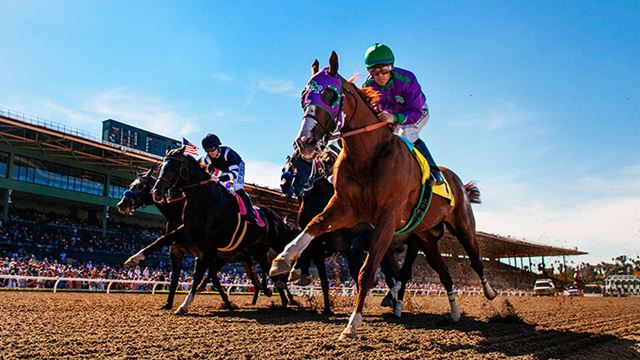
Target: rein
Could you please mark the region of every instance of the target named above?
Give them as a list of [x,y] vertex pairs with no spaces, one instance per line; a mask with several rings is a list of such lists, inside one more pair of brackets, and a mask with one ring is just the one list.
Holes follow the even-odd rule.
[[[374,124],[369,125],[349,131],[345,132],[341,132],[332,136],[330,136],[329,140],[334,140],[342,138],[346,138],[352,136],[364,133],[373,131],[388,125],[390,129],[393,125],[389,124],[385,122],[379,122]],[[358,102],[356,100],[355,104],[355,108],[351,117],[350,120],[354,117],[357,111]],[[357,96],[353,92],[346,88],[343,89],[350,95],[355,98]]]

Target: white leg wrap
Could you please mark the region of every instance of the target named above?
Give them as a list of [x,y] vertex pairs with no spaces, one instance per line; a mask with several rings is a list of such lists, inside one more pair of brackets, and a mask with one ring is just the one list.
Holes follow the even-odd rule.
[[137,265],[143,260],[145,259],[145,255],[144,257],[143,252],[142,250],[137,253],[129,258],[125,263],[126,266],[130,266]]
[[492,288],[488,282],[485,278],[482,278],[483,291],[486,298],[490,300],[493,300],[497,295],[497,293]]
[[460,311],[459,313],[458,307],[455,296],[453,292],[449,293],[448,294],[448,299],[450,304],[451,310],[450,317],[453,322],[458,322],[461,316]]
[[391,294],[393,299],[397,301],[398,293],[402,285],[402,283],[401,281],[397,281],[395,284],[389,291]]
[[181,314],[186,314],[188,311],[188,309],[193,300],[194,297],[191,292],[190,292],[185,299],[176,312],[176,313]]
[[344,340],[348,338],[356,338],[357,329],[362,323],[362,314],[354,311],[350,317],[349,322],[346,328],[345,328],[340,336],[340,340]]
[[292,264],[297,260],[300,255],[308,246],[314,237],[302,231],[292,242],[291,241],[277,257],[284,259],[287,263]]
[[401,318],[403,303],[403,301],[399,300],[398,300],[394,309],[394,316],[398,318]]

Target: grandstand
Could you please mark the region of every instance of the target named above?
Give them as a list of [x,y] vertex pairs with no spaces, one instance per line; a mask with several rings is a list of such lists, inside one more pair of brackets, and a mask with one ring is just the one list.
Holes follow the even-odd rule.
[[[153,207],[141,209],[133,217],[117,213],[116,203],[136,175],[161,162],[159,155],[96,138],[90,134],[24,114],[0,108],[0,189],[2,212],[2,225],[5,235],[0,241],[0,250],[17,251],[20,247],[41,248],[41,241],[49,244],[49,254],[72,251],[67,242],[61,244],[54,237],[75,238],[76,251],[74,256],[84,261],[97,257],[102,261],[113,263],[121,261],[131,254],[131,249],[151,239],[161,231],[164,222],[159,212]],[[478,232],[478,241],[489,272],[503,273],[505,278],[528,278],[521,281],[514,281],[508,287],[516,287],[527,282],[532,272],[524,270],[524,259],[529,259],[528,269],[531,269],[531,257],[567,256],[585,254],[581,251],[535,244],[503,236]],[[298,206],[297,201],[281,197],[280,191],[248,183],[246,187],[255,204],[270,207],[284,217],[295,219]],[[445,255],[450,268],[456,268],[466,254],[457,241],[447,235],[440,243],[440,248]],[[469,267],[465,262],[458,276],[454,270],[454,278],[474,277],[467,274]],[[31,242],[20,242],[20,233],[30,231]],[[110,119],[104,122],[110,126],[122,124]],[[513,259],[513,264],[505,264],[498,259]],[[432,272],[426,279],[436,278]],[[116,250],[108,247],[117,243]]]

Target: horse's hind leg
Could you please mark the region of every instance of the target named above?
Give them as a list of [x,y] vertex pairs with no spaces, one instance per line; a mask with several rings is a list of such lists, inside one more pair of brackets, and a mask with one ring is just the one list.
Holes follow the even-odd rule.
[[231,310],[233,309],[233,305],[230,301],[227,293],[225,289],[220,282],[217,272],[217,267],[213,265],[209,267],[209,276],[213,284],[215,289],[218,291],[226,309]]
[[418,253],[417,240],[411,237],[416,236],[412,234],[407,243],[407,249],[403,263],[402,267],[400,268],[399,275],[401,285],[398,291],[397,295],[397,299],[394,308],[394,316],[400,318],[402,311],[404,297],[407,284],[412,278],[412,269]]
[[[457,227],[448,226],[449,231],[455,236],[464,248],[469,258],[472,267],[481,280],[484,294],[487,299],[492,300],[496,297],[497,293],[493,289],[485,278],[483,270],[483,266],[480,258],[479,247],[475,237],[475,222],[473,219],[465,221],[462,219],[469,219],[456,215]],[[470,214],[470,206],[469,211],[465,213]]]
[[322,256],[315,256],[314,262],[318,271],[318,274],[320,278],[321,286],[323,294],[324,306],[324,311],[323,309],[324,314],[332,314],[329,293],[329,283],[327,275],[326,267],[324,262],[325,258]]
[[169,292],[166,304],[160,308],[163,310],[171,310],[173,306],[174,299],[178,284],[180,275],[180,267],[183,254],[178,250],[174,246],[170,247],[171,272],[171,276]]
[[246,274],[250,280],[252,284],[254,289],[254,293],[252,301],[252,305],[256,305],[260,293],[261,285],[257,278],[255,270],[253,264],[248,261],[242,261],[242,265]]
[[441,255],[438,245],[437,240],[428,239],[420,242],[420,246],[425,254],[428,263],[439,276],[442,283],[446,290],[451,309],[450,316],[450,320],[453,322],[458,322],[461,317],[453,290],[453,282],[446,265]]

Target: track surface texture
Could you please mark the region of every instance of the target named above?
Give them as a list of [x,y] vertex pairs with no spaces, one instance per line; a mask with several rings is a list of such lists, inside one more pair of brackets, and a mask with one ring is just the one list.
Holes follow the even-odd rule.
[[364,324],[359,330],[358,339],[340,343],[337,338],[349,319],[353,302],[351,298],[334,298],[335,316],[320,316],[315,309],[322,299],[297,297],[302,306],[284,310],[279,308],[277,299],[261,297],[257,306],[251,306],[249,296],[232,296],[232,300],[239,308],[233,311],[223,310],[216,295],[197,295],[188,315],[182,317],[160,309],[166,295],[134,294],[107,294],[12,292],[0,292],[0,357],[8,359],[25,358],[108,358],[113,359],[136,358],[188,359],[207,358],[260,359],[340,358],[409,359],[425,358],[444,359],[495,358],[550,359],[562,358],[589,359],[640,359],[640,298],[554,298],[500,297],[491,302],[479,297],[457,297],[463,316],[458,325],[445,324],[448,303],[445,297],[413,297],[406,300],[405,312],[400,320],[392,317],[389,309],[378,306],[381,298],[370,296],[364,313]]

